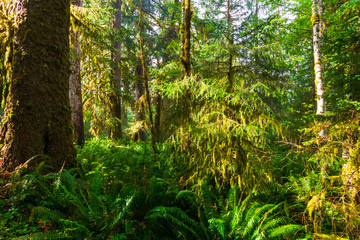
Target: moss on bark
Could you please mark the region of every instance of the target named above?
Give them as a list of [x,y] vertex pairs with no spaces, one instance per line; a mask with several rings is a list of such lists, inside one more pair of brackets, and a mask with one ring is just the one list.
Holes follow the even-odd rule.
[[[18,27],[15,32],[12,75],[8,99],[1,131],[1,141],[3,145],[1,151],[3,158],[1,168],[11,171],[30,159],[49,159],[47,165],[53,166],[55,171],[65,165],[72,166],[75,152],[72,143],[72,136],[70,116],[69,97],[69,76],[70,72],[69,59],[69,36],[70,4],[69,0],[50,1],[46,0],[17,0],[17,23]],[[28,106],[31,101],[31,107]]]

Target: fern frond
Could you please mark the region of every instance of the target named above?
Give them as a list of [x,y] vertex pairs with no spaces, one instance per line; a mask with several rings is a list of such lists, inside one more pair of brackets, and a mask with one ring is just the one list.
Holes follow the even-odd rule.
[[191,233],[195,238],[200,239],[209,239],[209,237],[206,231],[202,228],[192,219],[184,212],[179,208],[175,207],[167,207],[159,206],[149,211],[149,212],[146,217],[147,219],[150,218],[163,218],[170,222],[179,226],[185,230]]
[[78,233],[80,235],[84,235],[84,232],[86,236],[89,237],[92,235],[92,231],[91,231],[84,225],[76,221],[74,221],[66,219],[62,219],[61,221],[66,227],[66,231],[70,231]]
[[133,200],[134,200],[137,193],[136,191],[132,196],[126,199],[125,204],[121,209],[119,213],[117,213],[117,214],[113,221],[111,225],[111,229],[113,229],[116,224],[121,220],[124,220],[126,215],[129,214],[129,213],[132,208]]
[[46,218],[50,220],[52,220],[56,222],[60,222],[60,220],[65,218],[65,215],[59,211],[47,208],[42,206],[37,206],[39,207],[34,207],[33,210],[34,214],[42,218]]
[[295,234],[298,231],[304,227],[301,225],[293,224],[289,224],[287,225],[279,226],[271,231],[270,236],[272,238],[279,239],[292,238]]
[[193,191],[187,190],[182,190],[184,191],[180,191],[176,196],[176,200],[181,199],[186,199],[190,203],[194,203],[194,199],[198,198],[197,197],[197,196]]
[[223,219],[213,218],[211,219],[209,219],[209,228],[215,228],[222,238],[225,239],[225,221]]

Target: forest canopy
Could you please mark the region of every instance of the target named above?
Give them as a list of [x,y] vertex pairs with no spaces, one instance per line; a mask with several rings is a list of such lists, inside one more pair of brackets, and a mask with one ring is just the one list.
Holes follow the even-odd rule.
[[360,132],[360,0],[85,0],[0,0],[0,93],[1,115],[0,142],[0,239],[309,239],[360,239]]

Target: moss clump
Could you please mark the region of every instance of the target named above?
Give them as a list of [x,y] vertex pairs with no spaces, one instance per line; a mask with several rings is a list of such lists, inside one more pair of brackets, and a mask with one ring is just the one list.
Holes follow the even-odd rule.
[[317,13],[315,14],[311,17],[312,26],[313,26],[320,21],[320,14]]

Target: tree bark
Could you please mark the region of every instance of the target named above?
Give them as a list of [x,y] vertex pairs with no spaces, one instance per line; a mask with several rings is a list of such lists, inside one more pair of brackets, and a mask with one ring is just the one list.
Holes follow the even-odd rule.
[[182,33],[183,33],[182,39],[183,45],[183,55],[181,63],[184,68],[184,73],[185,77],[190,77],[191,75],[191,60],[190,56],[191,40],[191,20],[192,16],[191,7],[191,0],[184,0],[183,5],[184,18],[183,23],[183,29]]
[[[183,23],[181,27],[181,39],[183,51],[180,57],[180,62],[184,69],[184,76],[185,80],[191,77],[191,55],[190,51],[191,47],[191,20],[192,16],[191,5],[191,0],[183,0],[182,4],[183,18]],[[181,108],[182,114],[182,122],[185,123],[188,119],[190,115],[190,93],[188,89],[186,89],[183,95],[181,100],[182,104]]]
[[[321,52],[321,46],[323,34],[323,30],[322,21],[323,13],[322,0],[312,0],[312,14],[313,36],[313,41],[314,63],[315,80],[316,98],[317,103],[316,114],[321,116],[325,110],[324,92],[323,73],[323,68]],[[321,129],[319,133],[319,137],[325,137],[326,133],[325,129]]]
[[[80,34],[74,30],[71,33],[71,41],[73,48],[73,54],[71,62],[72,68],[72,72],[70,76],[69,83],[69,92],[71,111],[72,109],[71,118],[73,127],[74,141],[79,145],[83,145],[85,140],[84,130],[83,113],[82,95],[81,88],[81,78],[80,71],[81,63],[80,59],[81,49],[80,38]],[[71,2],[74,6],[81,7],[83,2],[82,0],[76,0]]]
[[71,111],[69,101],[69,34],[70,12],[70,0],[57,1],[39,0],[17,0],[16,25],[14,45],[12,76],[5,114],[0,132],[2,145],[1,152],[3,159],[1,163],[1,168],[10,171],[31,159],[40,160],[46,160],[46,164],[53,166],[55,171],[65,166],[72,167],[75,153],[72,141]]
[[[144,90],[143,81],[140,79],[143,78],[143,74],[142,65],[138,65],[136,68],[136,72],[137,80],[135,84],[135,95],[136,100],[135,113],[135,122],[141,121],[145,121],[144,105],[143,101],[141,99],[144,94]],[[132,135],[134,136],[132,137],[133,141],[146,141],[146,136],[145,132],[143,128],[142,128]]]
[[[156,142],[162,141],[163,137],[167,135],[170,125],[167,120],[168,120],[169,114],[168,114],[170,106],[175,105],[175,103],[170,99],[163,95],[158,91],[155,98],[155,113],[154,122],[155,128]],[[166,45],[164,49],[171,44],[173,40],[177,39],[177,34],[174,22],[175,16],[177,13],[175,6],[170,17],[170,25],[165,33]],[[164,64],[166,64],[170,61],[175,60],[175,58],[168,54],[165,54],[163,60]],[[179,4],[179,0],[174,0],[174,4],[177,6]],[[160,79],[157,80],[161,81]]]
[[228,27],[227,25],[227,32],[228,30],[227,36],[228,46],[230,49],[229,53],[228,66],[229,67],[227,75],[228,75],[228,83],[227,92],[229,93],[233,92],[234,88],[234,80],[233,61],[233,57],[232,48],[234,43],[232,31],[232,19],[230,9],[231,11],[231,5],[230,0],[227,0],[227,13],[226,15]]
[[122,138],[121,117],[122,116],[121,109],[121,43],[118,39],[118,35],[121,28],[121,12],[122,0],[116,0],[114,8],[115,10],[115,16],[113,24],[114,32],[115,30],[116,36],[114,46],[115,51],[112,52],[113,67],[112,72],[113,78],[111,82],[112,90],[110,98],[110,112],[112,123],[109,129],[109,139],[118,139]]
[[141,4],[139,12],[139,21],[138,25],[139,29],[139,36],[140,50],[143,74],[143,79],[145,94],[145,99],[147,107],[148,113],[151,137],[151,145],[154,153],[156,153],[155,140],[156,142],[155,131],[152,114],[151,103],[150,92],[148,83],[150,78],[148,73],[147,71],[147,67],[146,63],[144,50],[143,45],[142,33],[143,29],[142,18],[142,0],[140,2]]

